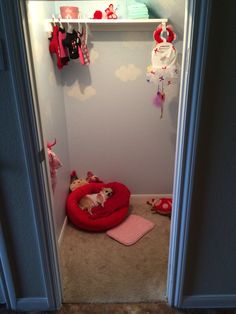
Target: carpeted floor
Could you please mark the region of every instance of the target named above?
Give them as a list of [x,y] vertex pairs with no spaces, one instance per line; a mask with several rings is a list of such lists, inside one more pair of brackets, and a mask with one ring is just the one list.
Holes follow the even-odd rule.
[[104,233],[90,233],[81,231],[69,224],[66,228],[60,251],[61,267],[61,271],[63,286],[63,301],[66,303],[112,303],[155,302],[165,300],[168,253],[170,219],[156,214],[153,215],[148,205],[136,202],[131,205],[131,212],[139,215],[154,222],[156,227],[142,238],[142,239],[132,246],[127,247],[111,239]]

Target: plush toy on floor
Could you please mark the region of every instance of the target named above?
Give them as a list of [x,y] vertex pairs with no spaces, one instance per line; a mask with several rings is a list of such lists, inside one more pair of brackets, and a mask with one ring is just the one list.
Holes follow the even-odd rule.
[[71,179],[70,180],[69,192],[71,192],[78,188],[79,187],[84,186],[82,185],[88,184],[87,180],[86,180],[82,178],[78,178],[77,174],[75,170],[73,170],[70,176]]
[[94,172],[88,171],[87,174],[86,181],[89,183],[96,183],[94,182],[98,183],[102,183],[104,182],[100,180],[98,176],[97,178],[97,176],[92,173]]
[[78,178],[77,174],[75,170],[74,169],[71,173],[70,178],[70,183],[69,192],[71,192],[80,187],[86,184],[91,183],[103,183],[103,181],[91,171],[89,171],[88,170],[86,179],[82,178]]
[[152,206],[151,210],[159,214],[167,216],[171,216],[172,208],[172,198],[160,198],[158,199],[152,199],[151,201],[147,201],[147,204],[151,206]]

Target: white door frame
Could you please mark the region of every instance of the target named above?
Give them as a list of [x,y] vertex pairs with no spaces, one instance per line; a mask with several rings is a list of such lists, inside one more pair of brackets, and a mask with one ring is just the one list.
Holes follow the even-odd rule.
[[[204,63],[207,45],[208,23],[210,15],[210,8],[211,0],[186,0],[186,11],[183,62],[183,69],[181,79],[180,107],[178,119],[177,146],[176,154],[174,188],[173,195],[174,204],[172,221],[171,226],[171,233],[167,289],[167,298],[170,305],[178,307],[182,307],[183,295],[183,286],[185,270],[186,250],[188,239],[188,233],[191,196],[198,130],[198,125],[204,69]],[[45,282],[48,298],[48,307],[52,309],[59,306],[61,302],[61,284],[58,264],[58,256],[56,239],[53,224],[52,205],[47,191],[45,191],[42,197],[36,201],[47,205],[40,216],[36,213],[38,227],[37,231],[44,268]],[[28,135],[24,137],[24,147],[28,147],[28,140],[32,141],[36,144],[27,150],[29,158],[33,160],[38,153],[38,151],[32,151],[33,147],[40,149],[41,138],[40,129],[36,133],[37,123],[35,123],[35,132],[32,134],[27,134],[29,127],[32,128],[32,121],[36,121],[33,102],[34,104],[36,92],[34,84],[30,83],[29,76],[32,79],[26,54],[27,48],[22,36],[22,42],[19,48],[20,52],[22,65],[26,76],[16,78],[16,84],[19,79],[24,80],[24,87],[26,95],[30,96],[26,100],[31,110],[23,110],[19,107],[20,115],[20,121],[23,133]],[[45,184],[45,177],[42,172],[47,170],[44,166],[40,167],[32,161],[28,169],[41,174],[31,180],[36,190],[39,187],[48,190],[49,186],[49,181]],[[14,20],[8,27],[17,28],[19,33],[23,32],[23,26],[20,20],[22,17],[19,7],[20,0],[15,2],[15,8],[14,13],[17,20],[14,25]],[[6,17],[5,24],[10,17]]]

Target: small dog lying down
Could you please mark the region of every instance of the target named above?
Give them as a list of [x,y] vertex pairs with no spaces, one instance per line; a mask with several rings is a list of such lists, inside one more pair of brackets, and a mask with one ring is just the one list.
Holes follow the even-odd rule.
[[93,194],[88,194],[80,199],[79,203],[79,207],[84,210],[85,209],[87,209],[90,214],[92,215],[92,208],[96,207],[100,205],[100,206],[104,207],[104,204],[108,198],[112,196],[113,192],[111,188],[103,188],[99,193]]

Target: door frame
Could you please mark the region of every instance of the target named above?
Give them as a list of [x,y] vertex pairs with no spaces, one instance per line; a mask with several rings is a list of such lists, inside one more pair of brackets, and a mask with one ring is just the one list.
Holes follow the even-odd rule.
[[32,55],[30,47],[24,37],[25,23],[25,0],[7,1],[9,0],[1,0],[0,5],[2,13],[2,19],[5,36],[5,44],[7,48],[8,55],[3,58],[6,64],[7,69],[10,73],[17,110],[17,114],[21,130],[23,151],[31,188],[29,192],[33,202],[32,210],[34,219],[33,223],[37,240],[37,248],[40,253],[40,262],[43,275],[42,281],[44,285],[45,295],[32,297],[21,297],[17,296],[15,284],[12,277],[10,259],[6,249],[7,245],[1,227],[0,232],[1,269],[0,274],[3,279],[3,285],[7,308],[22,311],[39,311],[60,309],[62,302],[61,283],[59,267],[59,262],[55,228],[53,219],[50,186],[48,171],[48,166],[45,160],[45,155],[43,143],[42,131],[40,127],[39,115],[35,110],[36,106],[37,96],[35,86],[34,74],[29,64]]
[[188,242],[191,208],[191,202],[195,169],[196,152],[198,137],[202,95],[204,80],[206,54],[208,46],[209,25],[211,16],[211,0],[186,0],[185,11],[184,36],[182,66],[180,95],[179,100],[179,109],[176,148],[175,167],[173,194],[173,212],[171,224],[169,255],[167,283],[167,300],[170,305],[179,308],[184,307],[184,293],[183,289],[184,283],[186,264],[187,246]]
[[[174,180],[173,201],[173,216],[171,224],[170,246],[167,285],[167,300],[170,305],[181,308],[183,304],[183,286],[186,263],[186,252],[188,240],[188,231],[190,220],[190,205],[195,162],[202,89],[207,45],[208,25],[210,14],[211,0],[186,0],[186,13],[183,58],[184,68],[181,75],[180,108],[179,108]],[[12,51],[10,56],[12,76],[15,88],[18,93],[19,118],[23,135],[23,144],[27,157],[29,173],[37,174],[31,178],[34,201],[43,209],[39,215],[37,211],[37,206],[33,209],[35,214],[37,234],[41,253],[47,299],[47,309],[57,309],[62,302],[61,288],[57,244],[55,235],[52,211],[52,204],[50,198],[50,184],[45,175],[48,170],[46,164],[38,162],[38,155],[42,148],[42,132],[39,128],[35,111],[36,91],[35,87],[32,83],[32,72],[28,63],[30,55],[23,37],[24,29],[22,11],[23,0],[4,1],[5,6],[11,6],[11,11],[8,7],[8,15],[3,21],[12,32],[18,28],[17,39],[17,59],[16,63],[16,52]],[[23,103],[28,103],[28,108],[24,109]]]

